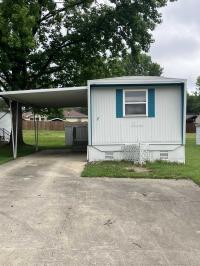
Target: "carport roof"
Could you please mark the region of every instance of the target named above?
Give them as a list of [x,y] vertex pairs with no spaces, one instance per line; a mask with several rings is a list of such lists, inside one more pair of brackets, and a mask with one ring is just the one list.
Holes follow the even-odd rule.
[[83,107],[87,106],[87,89],[86,85],[81,87],[70,87],[62,88],[44,89],[26,90],[14,91],[0,92],[0,96],[8,100],[16,101],[26,106],[30,106],[43,108],[48,107]]

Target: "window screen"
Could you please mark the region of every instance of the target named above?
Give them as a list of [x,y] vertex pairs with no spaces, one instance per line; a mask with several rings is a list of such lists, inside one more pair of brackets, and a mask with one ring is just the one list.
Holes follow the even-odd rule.
[[125,112],[125,116],[134,115],[146,115],[146,94],[146,90],[141,90],[143,91],[125,91],[125,100],[124,104],[125,104],[124,108]]

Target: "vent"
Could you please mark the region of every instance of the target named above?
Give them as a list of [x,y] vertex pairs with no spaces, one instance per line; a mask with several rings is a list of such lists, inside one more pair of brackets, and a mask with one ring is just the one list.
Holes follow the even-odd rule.
[[105,152],[105,160],[113,160],[113,152],[107,152],[109,151]]
[[160,152],[160,160],[168,160],[168,151],[162,151],[164,152]]

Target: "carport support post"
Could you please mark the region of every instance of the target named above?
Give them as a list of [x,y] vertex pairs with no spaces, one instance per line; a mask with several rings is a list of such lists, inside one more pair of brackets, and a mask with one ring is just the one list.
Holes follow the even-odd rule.
[[18,130],[18,103],[17,101],[16,116],[15,130],[14,132],[13,118],[13,114],[12,101],[9,101],[10,107],[11,121],[11,125],[12,141],[13,157],[15,160],[17,157],[17,146]]
[[12,143],[13,157],[14,159],[14,144],[15,146],[14,141],[14,137],[13,122],[12,107],[12,102],[10,99],[9,103],[10,107],[10,111],[11,123],[11,131]]
[[35,111],[34,113],[34,124],[35,138],[35,150],[38,151],[38,124],[35,117]]
[[36,130],[37,128],[36,134],[37,138],[35,139],[37,139],[36,146],[36,151],[38,151],[38,132],[39,122],[40,121],[36,120]]
[[16,117],[16,122],[15,137],[15,150],[14,159],[18,158],[17,157],[18,142],[18,102],[17,102]]

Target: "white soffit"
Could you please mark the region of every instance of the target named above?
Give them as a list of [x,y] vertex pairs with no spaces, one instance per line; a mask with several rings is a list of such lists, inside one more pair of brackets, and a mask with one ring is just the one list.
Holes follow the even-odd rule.
[[59,108],[64,107],[83,107],[87,106],[87,88],[88,87],[85,86],[81,87],[69,87],[65,88],[45,89],[28,90],[14,91],[0,92],[0,96],[8,100],[16,101],[24,105],[25,106],[30,106],[43,108],[48,107],[50,108],[53,107]]

